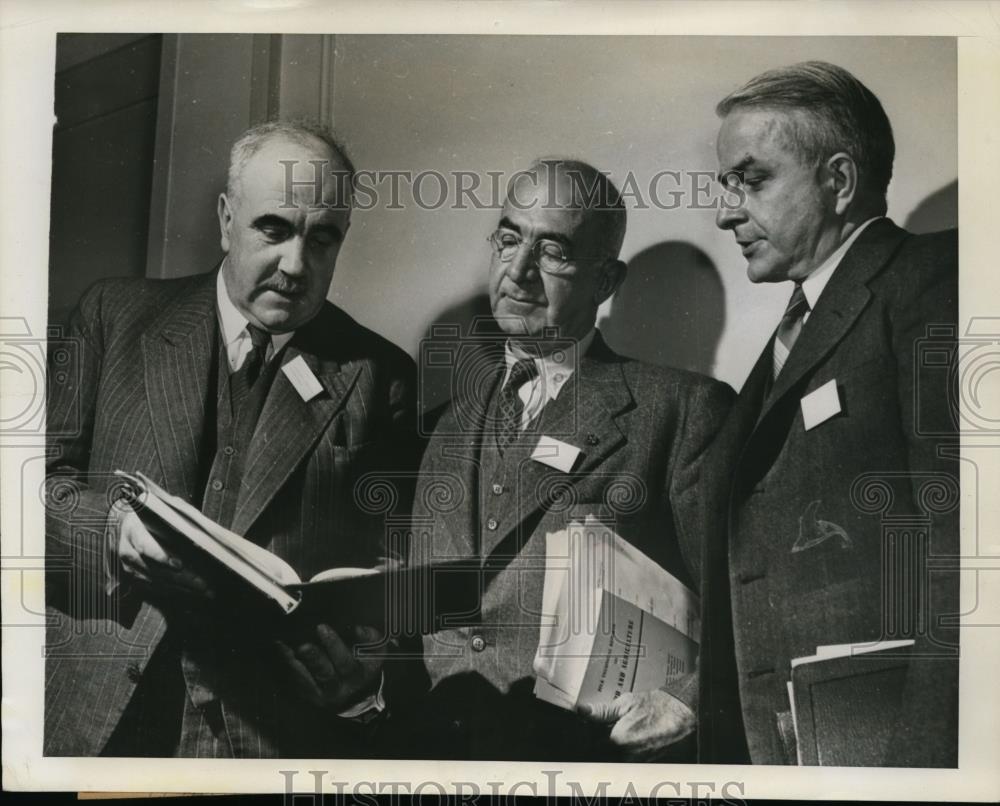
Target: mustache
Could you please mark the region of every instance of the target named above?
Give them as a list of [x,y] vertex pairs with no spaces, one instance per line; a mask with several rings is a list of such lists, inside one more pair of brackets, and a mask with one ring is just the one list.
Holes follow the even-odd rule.
[[258,287],[259,292],[270,291],[290,295],[294,295],[304,293],[307,288],[307,283],[303,281],[277,276]]

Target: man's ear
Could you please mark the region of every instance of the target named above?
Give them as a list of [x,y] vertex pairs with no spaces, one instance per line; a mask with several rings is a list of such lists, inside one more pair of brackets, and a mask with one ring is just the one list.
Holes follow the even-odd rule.
[[220,241],[221,247],[224,252],[228,253],[230,246],[230,233],[233,221],[233,211],[230,201],[225,193],[220,193],[218,201],[217,211],[220,229]]
[[627,271],[627,265],[621,260],[610,261],[602,268],[595,292],[594,298],[595,304],[599,306],[610,297],[623,284]]
[[825,165],[829,185],[834,194],[835,202],[835,210],[838,215],[843,215],[858,195],[859,185],[858,169],[854,159],[844,152],[838,152],[829,158]]

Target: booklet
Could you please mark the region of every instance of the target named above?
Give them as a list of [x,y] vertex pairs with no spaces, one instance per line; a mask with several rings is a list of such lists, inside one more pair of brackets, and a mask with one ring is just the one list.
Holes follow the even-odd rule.
[[913,638],[864,643],[817,646],[815,654],[790,660],[791,675],[787,685],[794,736],[794,756],[800,766],[851,766],[870,765],[872,759],[884,758],[896,740],[897,714],[911,651],[914,645]]
[[541,699],[571,710],[582,703],[597,704],[610,703],[624,693],[647,691],[661,687],[670,680],[694,670],[698,653],[699,609],[697,596],[676,578],[595,518],[589,518],[546,536],[546,564],[539,643],[533,666],[536,676],[535,695]]

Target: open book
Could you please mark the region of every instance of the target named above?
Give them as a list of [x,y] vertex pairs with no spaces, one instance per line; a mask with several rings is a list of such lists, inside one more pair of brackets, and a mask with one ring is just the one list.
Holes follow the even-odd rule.
[[[389,565],[370,568],[334,568],[323,571],[304,581],[284,559],[211,520],[190,503],[169,493],[142,473],[131,474],[115,471],[127,481],[126,498],[144,523],[157,536],[167,535],[170,544],[197,550],[201,566],[217,570],[219,578],[236,585],[236,589],[272,603],[284,614],[308,610],[326,616],[335,611],[339,619],[386,628],[386,632],[428,632],[442,619],[468,616],[479,611],[480,567],[454,561],[428,566]],[[419,624],[414,617],[424,614]]]
[[590,518],[546,537],[546,560],[539,644],[533,665],[536,676],[535,694],[539,698],[571,710],[581,703],[596,704],[609,703],[624,693],[646,691],[661,687],[672,678],[694,671],[697,657],[699,621],[697,597],[686,586],[602,523]]

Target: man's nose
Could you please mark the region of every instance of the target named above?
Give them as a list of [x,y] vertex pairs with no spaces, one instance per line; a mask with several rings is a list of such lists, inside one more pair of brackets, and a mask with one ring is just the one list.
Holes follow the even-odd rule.
[[730,190],[720,199],[716,217],[716,226],[721,229],[733,229],[746,218],[743,202],[742,190]]
[[527,282],[538,269],[535,263],[533,249],[524,243],[516,252],[512,259],[506,265],[506,275],[514,282],[520,284]]
[[305,249],[305,239],[300,237],[290,237],[282,245],[278,269],[285,274],[292,276],[300,276],[306,268]]

